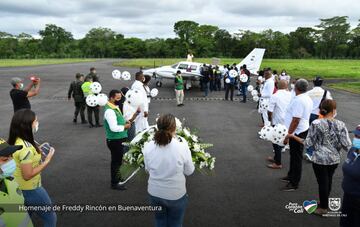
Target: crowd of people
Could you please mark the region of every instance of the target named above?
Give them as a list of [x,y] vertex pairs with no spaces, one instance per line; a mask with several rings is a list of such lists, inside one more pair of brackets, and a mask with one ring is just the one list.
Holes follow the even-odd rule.
[[[284,69],[280,75],[270,69],[260,70],[255,89],[259,92],[260,102],[268,102],[268,109],[260,111],[263,125],[285,125],[288,130],[283,146],[272,143],[274,157],[267,157],[268,167],[272,169],[283,169],[281,156],[287,144],[290,150],[290,164],[288,174],[280,180],[287,183],[281,190],[286,191],[295,191],[299,188],[302,172],[303,150],[306,149],[305,157],[311,162],[319,187],[319,205],[314,214],[322,215],[328,212],[328,201],[331,191],[333,175],[340,163],[341,149],[348,151],[347,159],[343,165],[343,188],[344,192],[342,212],[348,216],[341,218],[341,226],[360,226],[360,158],[360,125],[353,132],[355,137],[352,142],[344,122],[336,119],[336,103],[328,90],[322,88],[322,80],[319,76],[313,80],[314,88],[310,90],[308,81],[303,79],[292,80]],[[135,82],[129,87],[111,90],[108,96],[109,100],[104,107],[103,126],[100,121],[100,106],[92,107],[86,104],[86,97],[92,93],[90,87],[93,82],[100,82],[95,68],[91,68],[88,76],[78,73],[69,88],[68,99],[73,98],[75,109],[73,121],[76,124],[79,113],[82,124],[89,124],[90,128],[104,126],[106,143],[111,155],[110,172],[110,188],[116,190],[127,190],[119,171],[127,148],[123,143],[132,140],[138,132],[148,128],[149,107],[151,100],[149,84],[151,77],[145,75],[140,71],[135,74]],[[41,183],[41,174],[51,162],[55,149],[44,144],[37,143],[34,134],[39,130],[39,123],[35,113],[31,109],[29,98],[39,94],[41,79],[33,76],[29,85],[25,87],[21,79],[15,77],[10,81],[13,88],[10,92],[14,108],[14,113],[10,126],[9,137],[7,141],[0,139],[0,156],[1,178],[9,181],[5,185],[18,184],[23,196],[23,203],[28,206],[37,205],[53,205],[46,190]],[[185,176],[193,173],[194,167],[189,148],[186,143],[174,139],[176,127],[175,118],[172,114],[160,115],[157,121],[157,131],[153,142],[146,144],[143,151],[146,170],[149,174],[148,189],[151,205],[162,206],[162,210],[155,213],[156,226],[182,226],[185,210],[188,199],[186,191]],[[243,97],[242,102],[247,102],[247,88],[251,81],[251,75],[245,64],[238,69],[235,63],[232,66],[226,65],[222,72],[217,66],[203,65],[202,70],[201,88],[207,97],[208,92],[225,90],[225,99],[233,101],[235,86]],[[184,81],[179,70],[175,76],[175,93],[178,106],[184,106]],[[33,211],[29,215],[37,214],[43,222],[44,226],[56,226],[56,212]],[[142,103],[135,107],[125,99],[126,93],[136,91]],[[237,71],[239,75],[247,75],[247,81],[240,81],[238,77],[229,75],[231,70]],[[87,108],[87,120],[84,114]],[[91,119],[94,113],[95,122]],[[25,214],[23,218],[29,218]]]
[[265,81],[257,81],[259,89],[260,103],[268,103],[267,108],[260,111],[263,124],[264,126],[286,125],[288,132],[283,142],[283,146],[273,143],[272,148],[274,153],[273,157],[267,157],[266,160],[271,163],[266,166],[272,169],[282,169],[281,155],[285,145],[289,145],[290,153],[290,159],[289,170],[286,175],[280,180],[287,184],[280,189],[283,191],[295,191],[299,188],[302,175],[302,170],[303,158],[312,163],[313,170],[318,184],[319,201],[318,206],[314,213],[321,216],[326,215],[329,211],[329,199],[331,192],[333,175],[341,161],[341,150],[348,152],[347,158],[343,165],[343,174],[344,176],[342,185],[344,192],[342,207],[342,211],[345,216],[341,216],[341,226],[360,226],[360,215],[359,211],[360,205],[360,195],[359,191],[360,187],[360,163],[356,160],[360,155],[359,147],[360,129],[358,125],[353,132],[355,138],[351,141],[348,130],[343,122],[337,119],[336,102],[332,97],[329,90],[322,88],[323,80],[321,77],[316,77],[313,81],[313,88],[309,90],[309,84],[307,80],[303,79],[295,79],[290,92],[289,89],[290,76],[283,74],[285,71],[279,76],[269,68],[263,70],[260,74],[264,76]]

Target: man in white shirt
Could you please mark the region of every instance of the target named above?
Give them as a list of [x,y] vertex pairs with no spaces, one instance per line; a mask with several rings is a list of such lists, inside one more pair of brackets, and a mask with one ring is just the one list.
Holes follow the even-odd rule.
[[143,83],[145,78],[142,72],[140,71],[141,72],[137,72],[135,76],[136,80],[133,84],[131,88],[133,90],[138,90],[142,95],[142,105],[140,105],[140,108],[141,112],[137,118],[135,120],[135,125],[136,133],[140,132],[149,127],[148,120],[149,102],[148,104],[147,94]]
[[293,139],[289,139],[289,134],[294,134],[298,137],[305,139],[306,138],[309,126],[309,120],[312,109],[313,104],[311,99],[306,93],[308,86],[308,82],[304,79],[299,79],[295,85],[295,92],[296,96],[292,99],[290,104],[285,115],[285,125],[288,129],[288,135],[285,139],[284,143],[286,144],[289,143],[290,147],[290,168],[287,176],[281,180],[288,183],[283,189],[283,191],[293,191],[297,190],[301,178],[302,166],[302,161],[304,146],[303,144]]
[[[272,78],[272,72],[269,70],[268,70],[264,72],[265,82],[260,95],[262,99],[262,101],[260,102],[269,102],[271,97],[273,94],[275,86],[275,83],[273,79]],[[262,116],[265,125],[270,125],[270,123],[268,119],[268,112],[267,110],[263,110],[262,112]],[[259,104],[261,105],[261,103]]]
[[[268,110],[268,119],[271,123],[271,125],[275,125],[280,124],[284,125],[284,122],[285,114],[290,103],[291,99],[291,93],[287,90],[288,86],[288,84],[286,80],[280,80],[278,83],[278,89],[279,89],[275,94],[271,96],[269,105]],[[280,169],[282,168],[281,159],[281,154],[283,147],[273,143],[274,155],[274,157],[268,157],[268,161],[272,162],[273,163],[266,166],[273,169]]]
[[[320,76],[318,76],[313,80],[314,88],[307,92],[307,95],[311,98],[313,102],[313,106],[311,116],[310,114],[309,124],[310,124],[315,120],[319,118],[319,108],[322,101],[326,99],[331,99],[332,101],[332,97],[329,91],[322,88],[323,80]],[[311,149],[307,149],[305,154],[304,157],[306,160],[311,161],[312,153],[313,153]]]

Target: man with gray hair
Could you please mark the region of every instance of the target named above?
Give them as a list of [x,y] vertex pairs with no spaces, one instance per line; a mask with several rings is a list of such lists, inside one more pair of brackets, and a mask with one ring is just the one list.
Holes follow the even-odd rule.
[[28,98],[35,96],[39,93],[40,89],[40,78],[34,77],[36,76],[31,76],[30,78],[31,82],[24,88],[23,80],[17,77],[11,79],[11,84],[13,88],[10,92],[10,96],[12,100],[13,104],[14,112],[15,112],[21,109],[31,109],[31,106],[29,101]]
[[298,137],[304,139],[306,138],[309,126],[309,121],[310,115],[312,111],[313,103],[310,97],[306,94],[309,84],[305,79],[299,79],[295,84],[295,93],[296,95],[291,101],[285,115],[285,125],[288,129],[288,134],[285,139],[284,143],[286,144],[289,143],[290,149],[290,164],[289,171],[286,177],[280,179],[288,184],[281,190],[286,191],[293,191],[297,190],[301,178],[302,168],[302,164],[304,145],[294,139],[289,139],[289,135],[293,134]]

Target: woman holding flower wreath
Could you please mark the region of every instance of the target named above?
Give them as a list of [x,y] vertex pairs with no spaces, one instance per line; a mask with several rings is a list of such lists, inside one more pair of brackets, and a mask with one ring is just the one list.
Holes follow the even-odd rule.
[[157,121],[157,130],[154,137],[154,140],[145,144],[143,149],[145,169],[149,174],[148,187],[148,191],[150,198],[151,205],[155,206],[159,206],[163,207],[160,211],[156,211],[155,216],[155,226],[160,227],[181,227],[183,221],[188,198],[186,191],[186,182],[185,175],[191,175],[194,171],[195,167],[192,160],[192,156],[189,148],[187,142],[183,141],[181,142],[174,138],[176,134],[176,121],[174,116],[170,114],[167,114],[160,117]]

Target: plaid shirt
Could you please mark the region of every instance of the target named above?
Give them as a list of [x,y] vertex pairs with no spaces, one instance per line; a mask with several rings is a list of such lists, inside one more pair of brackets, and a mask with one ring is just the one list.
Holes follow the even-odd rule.
[[308,133],[305,143],[306,148],[313,148],[314,152],[312,158],[312,162],[322,165],[330,165],[339,164],[341,155],[340,154],[341,148],[347,151],[351,148],[352,144],[348,134],[348,130],[343,122],[336,119],[318,119],[313,122],[310,127]]

